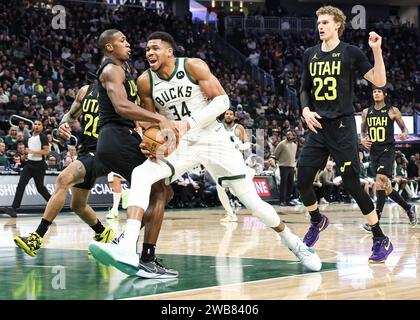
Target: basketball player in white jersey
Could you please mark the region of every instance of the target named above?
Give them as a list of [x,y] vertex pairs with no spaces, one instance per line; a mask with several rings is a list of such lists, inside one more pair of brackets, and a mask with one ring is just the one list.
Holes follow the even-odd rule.
[[[244,153],[251,148],[247,134],[245,128],[240,124],[234,122],[235,118],[234,110],[229,109],[225,112],[223,121],[224,127],[231,137],[231,141],[235,143],[235,148]],[[216,188],[218,195],[220,201],[226,211],[226,216],[219,221],[221,222],[234,222],[238,221],[236,214],[231,205],[225,188],[222,187],[218,184],[216,184]],[[234,202],[237,202],[236,198]],[[235,204],[235,209],[237,207]]]
[[[162,278],[166,277],[166,270],[153,267],[152,273],[135,252],[140,229],[140,222],[148,205],[152,183],[165,178],[168,184],[175,180],[184,173],[202,163],[218,184],[228,187],[252,213],[268,226],[276,231],[284,243],[299,259],[306,268],[312,271],[320,271],[322,263],[317,254],[309,248],[281,221],[274,208],[258,196],[251,178],[247,175],[248,171],[240,151],[236,149],[227,132],[216,118],[227,110],[230,104],[229,99],[217,78],[213,75],[204,61],[200,59],[175,58],[173,51],[176,46],[172,36],[164,32],[154,32],[148,38],[146,53],[150,68],[140,76],[137,82],[140,98],[144,107],[149,110],[151,105],[162,115],[169,119],[180,120],[179,132],[186,128],[176,150],[165,158],[159,156],[153,160],[149,159],[133,170],[132,183],[128,201],[128,209],[135,214],[138,220],[131,219],[127,220],[124,238],[117,244],[106,245],[91,243],[89,248],[100,253],[103,263],[117,266],[122,263],[137,269],[136,275],[140,277],[149,277]],[[150,156],[142,143],[143,153]]]
[[125,209],[127,208],[127,194],[128,190],[123,189],[121,182],[126,180],[122,176],[114,172],[110,172],[107,177],[108,183],[112,191],[113,195],[113,206],[109,211],[106,217],[108,219],[115,219],[119,217],[119,210],[118,210],[121,199],[122,199],[122,208]]

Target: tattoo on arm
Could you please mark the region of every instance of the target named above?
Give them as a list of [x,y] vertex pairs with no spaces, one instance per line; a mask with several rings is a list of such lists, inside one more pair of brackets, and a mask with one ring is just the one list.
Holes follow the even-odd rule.
[[403,134],[407,136],[409,135],[408,129],[405,124],[401,114],[400,110],[396,109],[398,108],[393,107],[392,110],[394,120],[396,121]]
[[367,138],[368,134],[367,135],[368,130],[366,121],[367,115],[367,108],[365,112],[364,110],[362,113],[361,128],[361,138]]
[[82,106],[81,102],[83,99],[86,92],[85,88],[81,88],[78,92],[76,98],[73,102],[71,106],[69,111],[64,115],[61,121],[61,123],[67,122],[68,125],[71,126],[73,122],[79,118],[82,112]]

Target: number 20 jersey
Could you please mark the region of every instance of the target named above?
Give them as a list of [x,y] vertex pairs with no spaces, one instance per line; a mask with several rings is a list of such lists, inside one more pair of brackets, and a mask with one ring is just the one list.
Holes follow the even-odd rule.
[[81,102],[82,108],[82,113],[80,117],[80,121],[82,132],[80,139],[79,152],[80,154],[91,152],[95,152],[97,143],[98,133],[99,108],[98,101],[98,85],[93,84],[89,86],[87,91]]
[[344,42],[340,42],[335,49],[325,52],[321,50],[321,44],[309,48],[304,52],[303,61],[303,68],[301,89],[307,92],[310,96],[310,109],[316,112],[322,117],[326,119],[333,119],[354,113],[353,99],[354,91],[354,83],[356,78],[364,76],[372,67],[365,54],[357,47]]
[[151,84],[152,97],[156,108],[159,113],[160,114],[171,120],[183,120],[191,116],[191,113],[201,110],[207,106],[210,101],[204,94],[199,87],[198,82],[191,78],[186,69],[185,64],[188,58],[176,58],[175,68],[172,74],[168,79],[162,78],[155,72],[148,68],[149,77]]

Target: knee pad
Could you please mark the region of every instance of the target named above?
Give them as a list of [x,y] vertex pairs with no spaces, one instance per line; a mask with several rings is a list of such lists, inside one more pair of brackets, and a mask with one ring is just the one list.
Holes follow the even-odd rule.
[[250,178],[243,178],[245,179],[233,180],[228,182],[230,188],[244,205],[250,210],[253,215],[257,217],[265,224],[269,227],[273,228],[278,226],[281,222],[279,217],[277,213],[273,207],[264,201],[259,197],[252,181]]

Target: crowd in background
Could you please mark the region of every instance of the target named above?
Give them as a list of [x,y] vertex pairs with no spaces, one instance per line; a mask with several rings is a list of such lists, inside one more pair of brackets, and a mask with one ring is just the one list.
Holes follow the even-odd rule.
[[[275,34],[253,35],[236,29],[233,37],[227,37],[228,42],[239,49],[254,64],[272,74],[276,80],[276,87],[262,87],[238,64],[228,63],[225,57],[212,46],[209,27],[193,23],[191,14],[186,14],[185,19],[177,19],[170,10],[150,10],[143,8],[125,7],[115,10],[105,4],[80,4],[66,7],[66,30],[55,30],[51,28],[52,12],[42,8],[25,7],[25,1],[0,2],[0,25],[9,27],[0,29],[0,121],[0,166],[3,170],[18,171],[26,162],[25,143],[31,133],[25,121],[14,121],[15,126],[10,126],[8,121],[11,115],[18,115],[31,120],[41,119],[52,150],[46,160],[50,171],[59,171],[77,158],[77,149],[69,142],[54,140],[51,133],[57,127],[64,113],[68,111],[80,87],[93,81],[102,56],[97,44],[97,38],[102,31],[111,27],[119,29],[127,36],[133,50],[130,63],[133,77],[137,77],[149,67],[145,58],[146,38],[152,31],[161,30],[171,33],[177,42],[176,56],[198,57],[205,60],[230,97],[237,121],[249,130],[251,141],[254,145],[246,160],[260,175],[263,171],[275,173],[279,164],[274,154],[279,143],[284,140],[287,132],[291,131],[297,145],[295,157],[299,156],[307,130],[302,122],[299,106],[292,106],[283,95],[286,85],[299,90],[302,64],[301,60],[304,49],[317,43],[317,34],[313,32],[284,35]],[[389,29],[379,25],[378,32],[387,37],[383,44],[383,53],[390,87],[389,102],[408,115],[420,109],[420,53],[418,29],[405,27]],[[202,169],[181,178],[175,187],[181,199],[197,198],[193,204],[188,201],[180,201],[177,205],[202,205],[214,184]],[[418,179],[418,170],[414,170],[413,162],[418,168],[420,159],[407,161],[405,170],[403,159],[396,170],[398,188],[408,194],[406,186],[417,196],[414,180]],[[356,84],[355,109],[359,112],[371,104],[371,88],[366,80],[358,79]],[[343,40],[362,48],[371,59],[367,43],[367,31],[346,30]],[[323,201],[342,198],[342,193],[335,186],[323,188],[319,194]],[[256,149],[256,129],[264,130],[263,152],[258,153]],[[76,120],[71,129],[76,138],[81,132],[80,125]],[[289,200],[299,197],[294,187]],[[330,174],[319,174],[321,181]],[[324,194],[331,189],[332,195]]]

